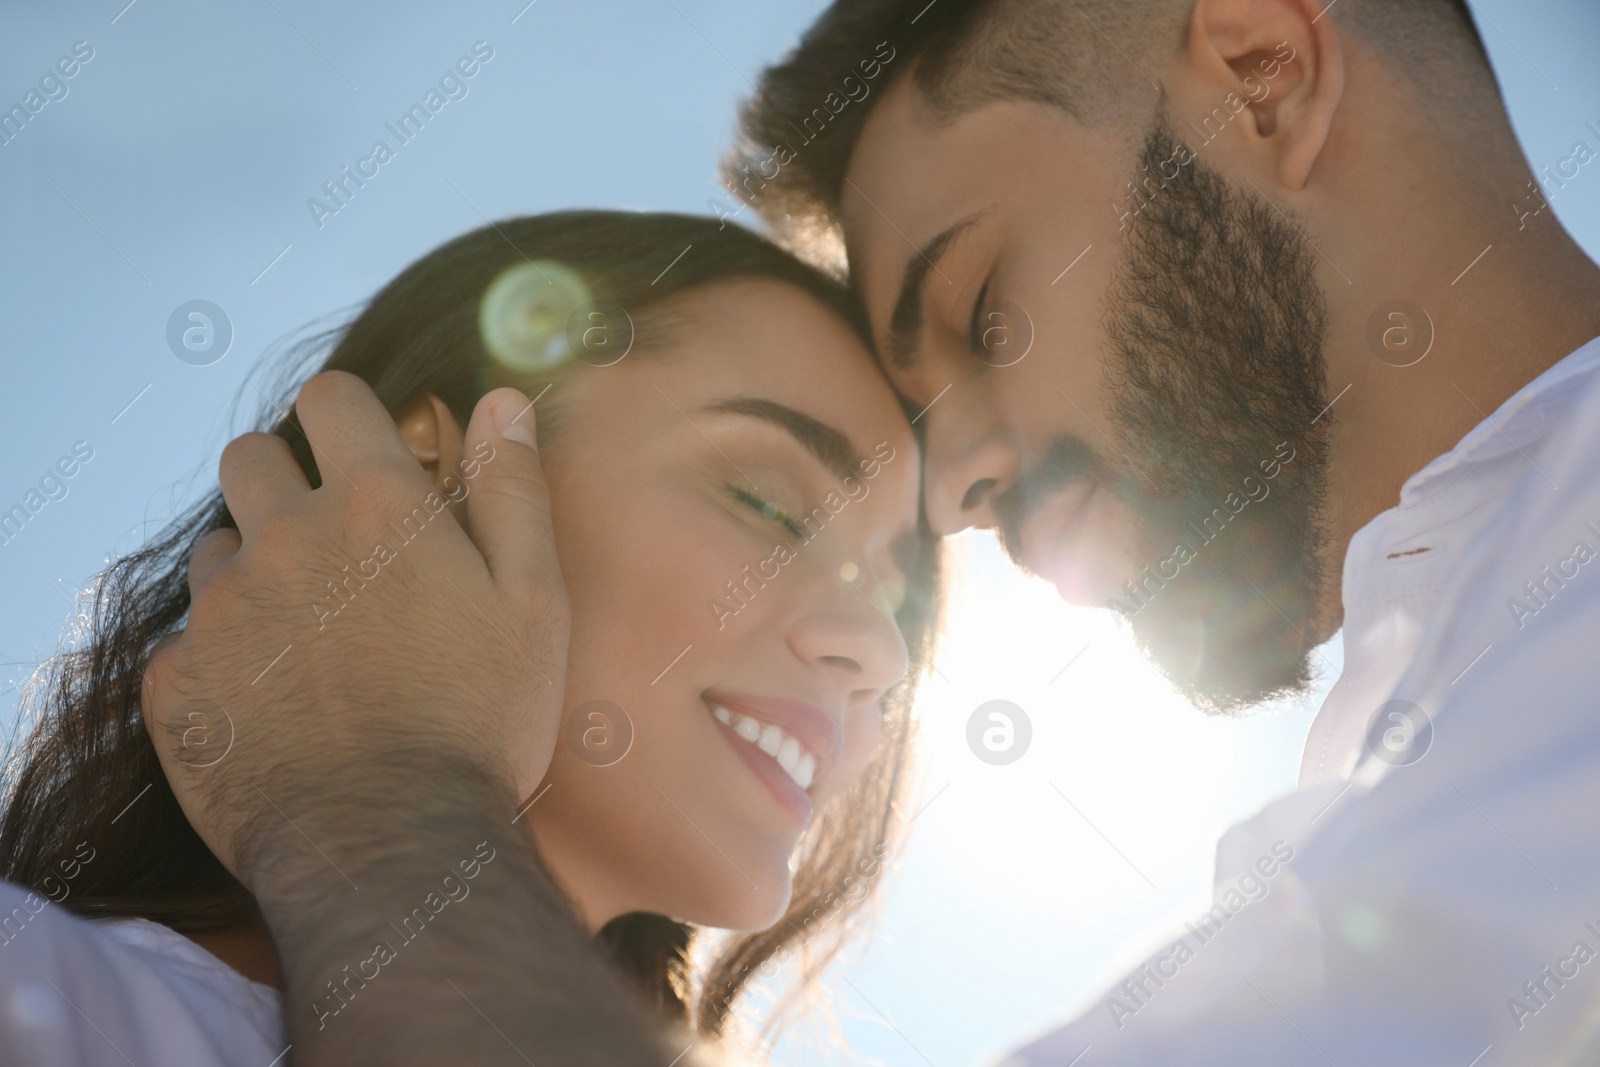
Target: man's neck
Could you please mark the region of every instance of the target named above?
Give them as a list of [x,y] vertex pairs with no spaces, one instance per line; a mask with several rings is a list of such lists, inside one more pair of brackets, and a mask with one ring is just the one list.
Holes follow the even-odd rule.
[[[1334,315],[1329,338],[1329,399],[1334,400],[1329,488],[1329,581],[1323,592],[1333,629],[1338,623],[1343,560],[1351,537],[1378,514],[1397,504],[1403,483],[1434,459],[1447,452],[1521,388],[1600,332],[1600,270],[1567,235],[1547,207],[1537,217],[1519,219],[1508,205],[1482,205],[1461,214],[1476,223],[1410,255],[1376,287],[1355,285],[1362,293]],[[1410,330],[1406,347],[1393,352],[1382,345],[1384,330]],[[1380,293],[1406,298],[1414,307],[1392,318]],[[1485,206],[1499,206],[1500,214],[1485,214]]]

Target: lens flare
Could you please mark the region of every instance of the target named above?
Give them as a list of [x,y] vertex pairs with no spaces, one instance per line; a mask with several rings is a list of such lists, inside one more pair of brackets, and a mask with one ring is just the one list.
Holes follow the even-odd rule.
[[479,308],[479,331],[486,350],[492,358],[514,372],[533,373],[549,371],[574,357],[566,329],[574,314],[590,305],[590,291],[581,276],[563,264],[547,260],[520,263],[507,269],[487,288]]

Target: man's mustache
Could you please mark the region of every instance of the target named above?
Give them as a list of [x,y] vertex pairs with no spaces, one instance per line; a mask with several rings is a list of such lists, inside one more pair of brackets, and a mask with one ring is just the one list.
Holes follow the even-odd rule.
[[1014,563],[1022,565],[1022,527],[1062,489],[1079,482],[1092,481],[1113,484],[1114,480],[1106,462],[1082,439],[1074,437],[1058,437],[1050,442],[1040,459],[1013,484],[992,497],[990,505],[996,517],[1000,543]]

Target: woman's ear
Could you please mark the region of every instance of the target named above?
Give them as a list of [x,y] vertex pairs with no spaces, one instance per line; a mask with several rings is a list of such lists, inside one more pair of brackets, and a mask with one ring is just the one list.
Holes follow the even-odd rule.
[[461,468],[464,438],[463,429],[447,405],[436,396],[430,394],[413,401],[396,414],[396,426],[413,455],[428,474],[436,489],[445,497],[458,520],[464,521],[465,488]]

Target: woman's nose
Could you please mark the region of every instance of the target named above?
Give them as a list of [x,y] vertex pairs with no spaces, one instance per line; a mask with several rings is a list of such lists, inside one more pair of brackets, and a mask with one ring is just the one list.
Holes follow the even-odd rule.
[[824,602],[801,618],[790,633],[790,646],[802,661],[822,671],[829,683],[850,705],[865,700],[876,700],[905,677],[910,663],[906,644],[892,615],[869,595],[870,579],[860,574],[851,582],[839,576],[824,580],[838,584]]

